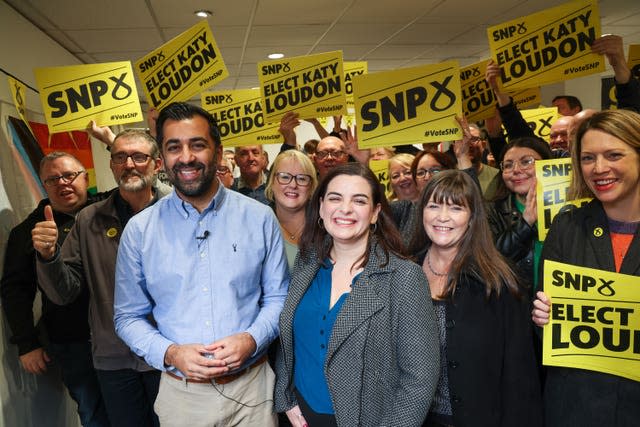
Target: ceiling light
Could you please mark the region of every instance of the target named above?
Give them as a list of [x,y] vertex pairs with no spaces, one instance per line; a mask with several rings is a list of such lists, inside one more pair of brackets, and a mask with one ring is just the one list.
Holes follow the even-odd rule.
[[212,12],[207,10],[199,10],[194,12],[195,15],[202,18],[206,18],[212,15]]
[[269,54],[268,57],[270,59],[279,59],[284,57],[284,54],[280,53],[271,53],[273,54]]

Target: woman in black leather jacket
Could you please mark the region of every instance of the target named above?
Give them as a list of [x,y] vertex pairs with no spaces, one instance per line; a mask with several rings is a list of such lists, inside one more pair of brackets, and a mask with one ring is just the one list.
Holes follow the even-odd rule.
[[496,195],[487,210],[490,225],[496,246],[500,253],[515,264],[517,274],[522,279],[522,283],[529,286],[531,297],[534,293],[536,282],[535,273],[543,242],[538,242],[537,235],[536,182],[534,161],[553,158],[548,143],[536,137],[524,137],[515,139],[504,148],[501,156],[499,182]]

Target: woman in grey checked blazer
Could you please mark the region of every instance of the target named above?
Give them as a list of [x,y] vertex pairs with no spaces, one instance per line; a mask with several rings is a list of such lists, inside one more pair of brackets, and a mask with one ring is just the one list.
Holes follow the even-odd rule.
[[275,407],[278,412],[286,412],[293,426],[420,426],[426,415],[438,380],[439,360],[437,329],[424,275],[419,266],[404,257],[400,235],[392,224],[382,189],[372,172],[365,166],[354,163],[334,168],[323,180],[311,199],[299,254],[294,267],[288,296],[280,318],[280,346],[276,363]]

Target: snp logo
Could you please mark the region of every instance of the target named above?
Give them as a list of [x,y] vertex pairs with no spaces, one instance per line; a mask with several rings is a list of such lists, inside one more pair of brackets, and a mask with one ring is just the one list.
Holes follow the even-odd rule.
[[460,72],[460,79],[462,80],[466,80],[471,77],[477,77],[481,75],[481,73],[479,67],[473,67],[472,69],[468,69]]
[[288,62],[272,64],[262,66],[262,75],[278,74],[282,72],[286,72],[290,71],[290,66]]
[[506,27],[493,31],[492,35],[493,37],[493,41],[497,41],[509,38],[516,34],[521,35],[526,33],[527,29],[524,22],[522,22],[515,25],[510,25]]
[[156,64],[161,62],[165,60],[165,56],[162,51],[159,51],[159,52],[146,60],[141,64],[140,65],[140,71],[144,73],[144,72],[153,68]]
[[233,99],[231,94],[221,94],[219,95],[209,95],[205,96],[205,104],[208,105],[221,104],[225,103],[229,104],[233,102]]
[[62,90],[55,91],[50,93],[47,98],[48,106],[52,109],[51,114],[51,118],[59,118],[65,116],[68,112],[72,113],[76,113],[81,110],[87,110],[102,105],[104,96],[119,101],[126,99],[132,94],[132,88],[125,80],[128,73],[122,73],[119,77],[111,76],[105,79],[97,79],[87,83],[83,83],[76,87],[68,87]]

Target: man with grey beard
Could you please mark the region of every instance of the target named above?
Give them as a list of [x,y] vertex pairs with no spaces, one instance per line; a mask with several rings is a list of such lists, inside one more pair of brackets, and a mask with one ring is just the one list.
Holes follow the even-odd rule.
[[38,276],[41,286],[50,300],[58,305],[65,305],[74,301],[86,286],[90,291],[89,322],[91,328],[93,360],[111,426],[148,426],[159,425],[152,406],[158,390],[160,374],[133,353],[116,335],[113,320],[115,266],[118,247],[123,230],[130,218],[169,192],[166,187],[162,190],[153,186],[162,163],[156,141],[144,132],[133,130],[125,130],[116,136],[112,145],[110,166],[118,187],[106,200],[94,204],[80,211],[77,216],[76,221],[62,247],[56,244],[58,231],[49,205],[44,209],[45,221],[37,223],[32,231],[33,245],[38,254],[37,259]]

